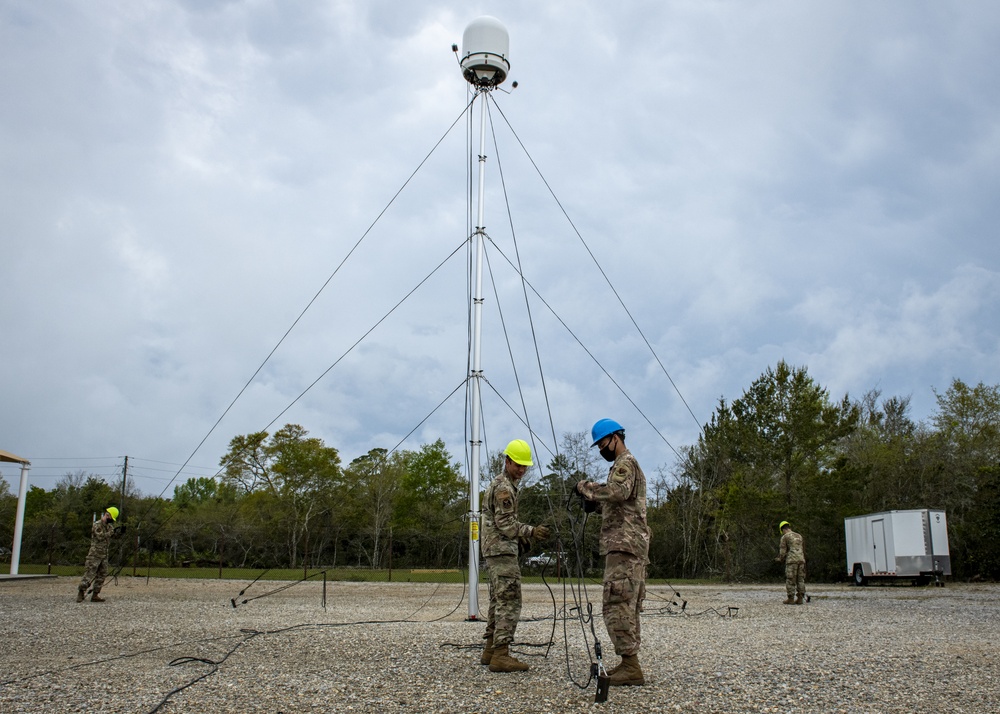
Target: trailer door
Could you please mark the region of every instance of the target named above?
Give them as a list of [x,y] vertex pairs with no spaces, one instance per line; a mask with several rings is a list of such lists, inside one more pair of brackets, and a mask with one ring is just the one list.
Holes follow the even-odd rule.
[[951,575],[950,553],[945,512],[936,510],[928,512],[929,535],[931,542],[931,553],[933,557],[934,569],[939,570],[945,575]]
[[880,573],[888,572],[886,552],[886,544],[884,523],[884,519],[877,519],[872,521],[872,532],[873,554],[872,561],[875,572]]

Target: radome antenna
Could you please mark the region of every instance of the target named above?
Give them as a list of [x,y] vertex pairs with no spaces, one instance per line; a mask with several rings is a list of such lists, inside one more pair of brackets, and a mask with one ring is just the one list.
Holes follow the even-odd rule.
[[475,87],[484,89],[498,86],[505,81],[510,68],[508,57],[509,53],[509,35],[502,23],[492,16],[482,16],[471,22],[464,31],[461,64],[464,78]]
[[464,77],[476,90],[475,101],[481,102],[481,121],[478,180],[478,206],[476,227],[472,237],[475,244],[473,313],[473,339],[471,347],[471,392],[470,459],[471,463],[469,509],[469,599],[468,620],[477,620],[479,615],[478,592],[480,552],[479,548],[480,494],[480,460],[481,380],[483,375],[481,367],[482,295],[483,261],[485,239],[484,200],[487,94],[505,80],[509,71],[509,38],[506,28],[495,17],[483,16],[471,22],[464,32],[460,63]]

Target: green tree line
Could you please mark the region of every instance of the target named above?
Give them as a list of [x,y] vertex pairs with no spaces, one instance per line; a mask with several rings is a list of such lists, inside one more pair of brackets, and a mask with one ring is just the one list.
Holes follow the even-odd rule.
[[837,402],[805,370],[780,362],[757,379],[741,397],[731,402],[721,400],[697,443],[684,449],[675,467],[665,503],[649,516],[655,534],[650,557],[664,572],[686,577],[715,575],[727,580],[753,579],[778,567],[771,564],[777,547],[779,522],[786,519],[804,536],[810,578],[826,581],[843,579],[847,572],[843,522],[845,517],[897,509],[938,508],[947,511],[953,575],[958,578],[999,578],[1000,568],[1000,387],[981,384],[971,387],[956,378],[944,393],[935,392],[937,408],[929,423],[917,423],[910,417],[910,397],[883,396],[876,389],[853,401],[846,395]]
[[[781,575],[775,563],[779,522],[788,519],[805,538],[811,579],[838,580],[846,577],[843,518],[892,509],[941,508],[947,512],[954,577],[998,579],[1000,564],[1000,387],[956,381],[936,396],[937,410],[926,424],[911,419],[909,398],[869,392],[859,399],[834,399],[802,369],[779,361],[732,402],[721,399],[696,443],[680,449],[681,457],[671,466],[647,465],[648,517],[653,534],[649,569],[651,577],[715,578],[731,581],[767,579]],[[344,465],[337,450],[293,423],[273,433],[261,432],[233,437],[216,478],[193,478],[175,487],[171,500],[128,491],[120,505],[130,530],[119,544],[118,561],[165,566],[189,563],[240,568],[292,567],[451,568],[467,566],[468,486],[462,469],[440,440],[405,452],[374,449]],[[590,447],[587,433],[566,433],[555,456],[521,489],[521,521],[553,525],[559,540],[533,547],[566,554],[560,564],[591,575],[602,567],[598,551],[599,518],[587,518],[571,493],[580,478],[603,480],[607,466]],[[117,489],[100,478],[82,473],[67,474],[52,490],[29,488],[20,560],[25,563],[82,564],[94,515],[123,498]],[[16,497],[0,482],[0,536],[11,541]],[[483,468],[484,480],[500,468],[501,456],[493,453]]]
[[[289,424],[273,434],[262,432],[234,437],[220,464],[219,478],[192,478],[174,488],[173,499],[145,496],[131,490],[120,505],[127,531],[112,557],[112,563],[164,566],[191,564],[232,568],[409,567],[457,567],[464,551],[468,503],[468,483],[440,440],[413,451],[374,449],[343,467],[337,450],[312,437],[299,425]],[[120,492],[97,476],[69,473],[50,491],[32,485],[27,494],[21,556],[22,563],[80,564],[87,553],[92,519],[109,505],[122,502]],[[8,541],[12,531],[16,497],[4,488],[1,513]]]

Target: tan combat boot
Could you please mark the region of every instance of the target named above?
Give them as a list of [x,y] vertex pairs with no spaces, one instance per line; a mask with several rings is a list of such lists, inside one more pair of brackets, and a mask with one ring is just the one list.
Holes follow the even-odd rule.
[[106,602],[107,601],[99,596],[99,590],[94,590],[91,597],[91,602],[100,603]]
[[86,592],[87,587],[82,585],[78,587],[78,593],[76,598],[76,602],[83,602],[85,598]]
[[494,653],[493,640],[493,636],[488,636],[486,639],[485,645],[481,655],[480,664],[483,665],[490,665]]
[[492,657],[489,666],[489,671],[494,672],[512,672],[527,671],[529,666],[510,655],[508,649],[508,645],[501,645],[494,648]]
[[620,665],[614,669],[610,677],[610,686],[638,686],[644,684],[644,675],[638,660],[638,655],[623,655]]
[[794,604],[794,600],[790,595],[789,598],[788,596],[784,602],[783,600],[783,604],[790,605]]
[[794,603],[794,604],[798,605],[802,605],[803,603],[804,594],[803,593],[799,593]]

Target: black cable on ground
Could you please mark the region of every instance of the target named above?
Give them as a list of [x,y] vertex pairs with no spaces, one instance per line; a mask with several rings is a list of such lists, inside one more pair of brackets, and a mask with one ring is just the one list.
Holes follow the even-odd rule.
[[232,635],[214,637],[183,641],[141,650],[128,654],[105,657],[57,669],[51,669],[12,679],[0,681],[0,686],[5,686],[42,677],[92,666],[102,665],[119,660],[126,659],[183,645],[211,642],[232,639]]
[[188,682],[168,692],[163,698],[148,714],[156,714],[173,696],[216,673],[221,665],[239,648],[262,633],[262,632],[254,630],[243,629],[240,631],[246,635],[238,642],[219,660],[188,656],[176,658],[170,662],[168,666],[177,666],[194,662],[209,664],[211,669]]

